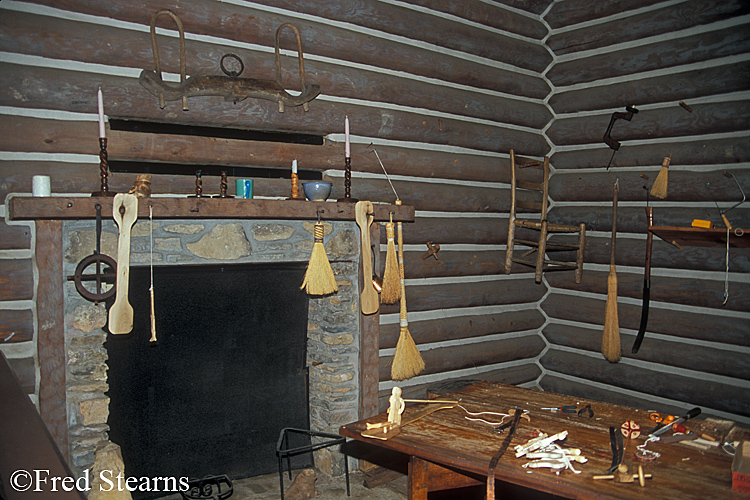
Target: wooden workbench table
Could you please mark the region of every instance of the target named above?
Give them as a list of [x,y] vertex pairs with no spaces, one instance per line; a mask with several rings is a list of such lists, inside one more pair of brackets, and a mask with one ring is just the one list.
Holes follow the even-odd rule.
[[[510,445],[495,469],[496,479],[566,498],[583,499],[678,498],[682,500],[714,498],[748,498],[740,493],[731,491],[731,457],[719,449],[703,451],[681,444],[648,443],[648,449],[662,454],[655,462],[641,464],[646,474],[653,474],[653,478],[647,479],[645,489],[637,483],[618,483],[611,480],[593,480],[593,476],[603,474],[611,466],[612,456],[609,434],[609,426],[620,427],[626,420],[636,420],[644,431],[654,426],[647,411],[489,382],[480,382],[464,389],[440,397],[440,399],[460,400],[463,407],[472,412],[490,411],[507,413],[509,408],[516,407],[529,410],[531,421],[521,420]],[[385,441],[360,436],[365,424],[386,421],[386,414],[342,426],[339,435],[409,455],[409,500],[426,500],[427,492],[485,483],[490,460],[502,444],[505,434],[495,432],[486,423],[467,421],[464,409],[456,407],[438,411],[402,427],[399,434]],[[536,428],[551,436],[567,429],[568,435],[564,447],[580,448],[588,463],[573,465],[580,475],[566,469],[557,474],[549,469],[528,469],[521,467],[530,460],[515,457],[514,446],[525,443],[530,437],[526,435]],[[577,404],[580,409],[589,403],[595,413],[593,419],[568,413],[543,411],[540,408]],[[630,459],[643,439],[625,441],[625,460]],[[424,406],[424,404],[408,404],[404,416]],[[636,473],[639,462],[631,460]],[[500,420],[487,415],[488,420]]]

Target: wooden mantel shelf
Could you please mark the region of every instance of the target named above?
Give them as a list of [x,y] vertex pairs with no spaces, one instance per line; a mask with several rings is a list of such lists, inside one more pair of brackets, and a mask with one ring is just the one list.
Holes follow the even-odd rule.
[[[139,200],[138,218],[149,218],[149,207],[153,207],[153,218],[160,219],[273,219],[306,220],[355,220],[355,202],[314,202],[310,201],[228,198],[151,197]],[[113,197],[45,197],[13,196],[6,201],[9,220],[66,219],[96,219],[96,203],[101,204],[102,218],[112,218]],[[415,218],[415,209],[411,206],[373,203],[375,221],[390,221],[392,212],[394,221],[413,222]]]
[[[669,243],[681,246],[702,246],[706,247],[719,246],[727,247],[727,230],[720,228],[676,227],[660,226],[650,226],[649,230],[655,235]],[[750,233],[744,234],[740,229],[736,232],[733,230],[729,230],[729,241],[730,247],[746,248],[750,246]]]

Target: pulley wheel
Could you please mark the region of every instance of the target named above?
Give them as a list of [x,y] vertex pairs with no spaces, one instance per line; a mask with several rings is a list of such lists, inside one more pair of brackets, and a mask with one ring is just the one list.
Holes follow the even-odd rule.
[[[76,268],[75,274],[68,279],[73,279],[77,290],[83,297],[91,301],[97,302],[106,300],[114,295],[116,291],[116,274],[117,264],[114,259],[106,255],[95,253],[81,260]],[[96,284],[94,292],[85,286],[84,282],[93,281]],[[95,265],[95,273],[85,273],[85,269],[92,265]],[[104,290],[105,283],[109,285],[108,289]]]

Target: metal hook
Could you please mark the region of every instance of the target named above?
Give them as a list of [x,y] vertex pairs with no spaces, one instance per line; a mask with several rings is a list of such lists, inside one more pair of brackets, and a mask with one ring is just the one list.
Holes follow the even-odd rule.
[[[177,25],[180,37],[180,82],[184,83],[186,79],[186,71],[185,38],[183,26],[179,17],[169,10],[164,9],[155,13],[151,21],[151,37],[153,54],[154,56],[155,70],[161,81],[162,77],[160,62],[156,40],[155,25],[157,18],[165,14],[171,17]],[[165,106],[165,98],[162,92],[159,96],[159,105],[162,110]],[[187,96],[182,96],[183,111],[188,111]]]
[[[275,44],[276,78],[278,85],[283,88],[281,71],[279,39],[281,31],[285,27],[289,27],[294,33],[297,43],[298,60],[300,84],[300,89],[303,94],[305,92],[306,82],[301,38],[300,33],[296,26],[290,23],[284,23],[277,28]],[[284,102],[280,100],[279,103],[279,111],[284,112]],[[303,111],[308,111],[309,108],[308,103],[303,103]]]

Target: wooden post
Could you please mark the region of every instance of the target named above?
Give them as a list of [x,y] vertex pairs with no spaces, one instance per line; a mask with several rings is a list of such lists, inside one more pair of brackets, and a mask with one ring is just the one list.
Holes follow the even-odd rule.
[[37,306],[38,338],[37,345],[40,377],[39,392],[39,411],[44,422],[66,461],[68,460],[68,434],[66,403],[66,385],[63,296],[62,279],[63,274],[62,235],[62,222],[58,220],[37,220],[36,225],[36,261],[40,267],[37,291]]
[[428,462],[420,458],[411,455],[408,468],[408,500],[427,500],[428,496],[428,482],[429,478],[428,467]]

